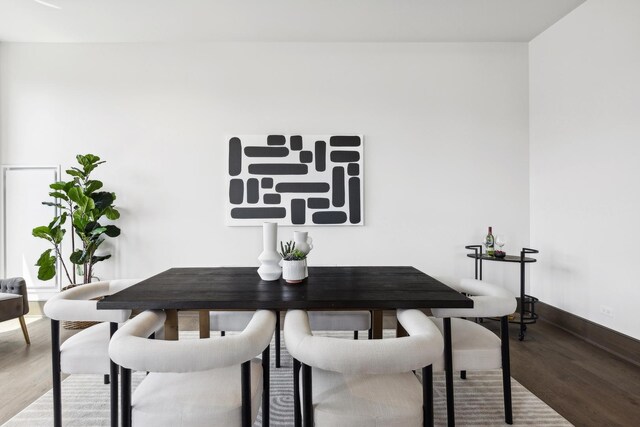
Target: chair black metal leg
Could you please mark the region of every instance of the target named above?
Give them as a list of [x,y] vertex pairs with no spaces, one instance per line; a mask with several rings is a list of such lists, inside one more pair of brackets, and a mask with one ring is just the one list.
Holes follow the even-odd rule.
[[369,328],[368,333],[368,339],[371,340],[372,338],[372,328]]
[[275,365],[276,369],[281,367],[280,352],[280,340],[281,336],[280,327],[280,312],[276,311],[276,322],[275,345]]
[[444,332],[444,345],[445,367],[446,392],[447,402],[447,412],[448,426],[455,426],[454,392],[453,385],[452,347],[452,343],[451,318],[443,318]]
[[241,396],[242,400],[241,423],[242,427],[250,427],[252,423],[251,416],[251,361],[248,361],[241,364]]
[[220,331],[220,336],[223,337],[225,336],[225,331]]
[[121,383],[121,413],[122,427],[131,427],[131,370],[121,367],[121,375],[120,379]]
[[300,374],[301,364],[298,360],[294,358],[293,361],[293,383],[294,405],[294,427],[301,427],[302,423],[301,409],[300,396]]
[[269,427],[270,421],[270,346],[267,346],[262,353],[263,384],[262,405],[262,427]]
[[460,378],[464,380],[465,379],[467,379],[467,371],[465,370],[461,370],[460,373]]
[[354,340],[358,340],[358,331],[356,331],[358,330],[354,331]]
[[[118,427],[118,366],[112,361],[110,361],[110,393],[111,425],[113,427]],[[110,322],[110,336],[112,337],[118,329],[118,323],[114,322]]]
[[60,353],[60,330],[59,321],[51,319],[51,339],[52,369],[53,393],[53,419],[54,427],[62,427],[61,389]]
[[304,427],[313,427],[314,423],[313,419],[312,382],[312,367],[302,363],[302,376],[303,398],[303,403],[302,407],[303,411],[303,423]]
[[368,330],[368,338],[370,341],[373,337],[372,338],[373,330],[372,326],[373,320],[373,311],[371,310],[369,311],[370,315],[370,327]]
[[505,421],[508,425],[513,423],[512,406],[511,383],[510,378],[510,366],[509,343],[509,325],[508,316],[501,317],[501,347],[502,363],[504,404],[505,416]]
[[434,427],[433,400],[433,368],[431,364],[429,366],[422,368],[422,376],[423,398],[423,426],[428,427]]

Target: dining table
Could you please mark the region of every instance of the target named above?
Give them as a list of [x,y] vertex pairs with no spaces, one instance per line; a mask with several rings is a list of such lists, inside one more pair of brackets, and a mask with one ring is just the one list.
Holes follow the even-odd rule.
[[[308,268],[308,277],[298,284],[289,284],[285,280],[267,281],[261,280],[255,267],[213,267],[171,268],[112,295],[107,296],[97,303],[97,309],[164,310],[166,314],[165,339],[174,340],[179,338],[178,325],[178,311],[199,311],[200,338],[209,338],[209,310],[252,310],[265,309],[279,312],[293,309],[314,310],[369,310],[372,314],[372,339],[381,339],[383,328],[383,310],[447,308],[472,308],[474,303],[471,299],[412,266],[313,266]],[[451,322],[449,318],[443,318],[445,371],[447,393],[453,393],[453,381],[451,335]],[[454,424],[453,405],[447,408],[449,426]],[[280,351],[279,333],[275,333],[277,359]],[[279,330],[279,314],[277,326]]]

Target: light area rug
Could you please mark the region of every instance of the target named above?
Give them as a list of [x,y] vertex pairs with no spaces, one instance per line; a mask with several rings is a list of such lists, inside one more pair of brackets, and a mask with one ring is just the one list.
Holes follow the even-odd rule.
[[[466,381],[456,377],[454,382],[456,422],[457,426],[490,426],[505,425],[504,418],[502,388],[502,377],[500,371],[486,371],[484,372],[468,372]],[[63,425],[68,426],[110,426],[109,395],[109,386],[103,384],[102,376],[90,375],[71,375],[62,382]],[[283,344],[281,356],[282,367],[277,370],[274,366],[274,354],[272,341],[271,382],[271,426],[293,426],[292,360]],[[512,378],[512,390],[514,425],[557,426],[572,426],[569,422]],[[52,392],[49,391],[7,422],[3,427],[48,427],[52,425]],[[444,374],[434,373],[434,416],[436,426],[446,426],[446,400]],[[319,334],[348,339],[353,336],[351,332],[332,332]],[[144,373],[134,373],[132,377],[133,390],[144,377]],[[180,339],[192,339],[197,337],[195,332],[181,332]],[[392,337],[395,331],[385,330],[385,337]],[[255,425],[261,427],[261,412]]]

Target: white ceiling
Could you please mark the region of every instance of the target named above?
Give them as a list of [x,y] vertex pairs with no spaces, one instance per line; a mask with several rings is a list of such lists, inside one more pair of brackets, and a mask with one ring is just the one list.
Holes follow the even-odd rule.
[[[437,42],[501,41],[518,42],[529,41],[585,1],[583,0],[0,0],[0,41],[17,42],[116,42],[245,41],[333,42]],[[46,2],[59,8],[47,7]]]

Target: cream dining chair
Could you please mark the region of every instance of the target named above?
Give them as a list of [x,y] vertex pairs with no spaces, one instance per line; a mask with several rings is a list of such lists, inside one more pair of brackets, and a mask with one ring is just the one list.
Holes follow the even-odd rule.
[[[51,319],[53,395],[54,427],[61,427],[62,421],[61,374],[96,374],[109,376],[110,384],[111,426],[118,426],[118,367],[109,360],[108,347],[110,338],[116,331],[119,323],[124,323],[131,315],[131,310],[96,310],[97,301],[92,299],[102,296],[110,295],[135,284],[140,280],[112,280],[81,285],[68,289],[50,298],[44,306],[44,314]],[[89,321],[102,322],[84,329],[60,343],[60,321]]]
[[[420,310],[398,310],[398,320],[409,334],[408,337],[377,340],[349,340],[313,335],[308,314],[300,309],[287,312],[284,327],[284,336],[287,349],[295,360],[301,363],[302,390],[294,383],[294,425],[315,426],[372,426],[403,427],[433,425],[433,397],[431,364],[441,357],[444,345],[442,336],[436,326]],[[423,379],[422,387],[413,370],[422,369]]]
[[[466,378],[466,371],[478,371],[502,369],[505,423],[509,424],[513,423],[512,409],[508,325],[508,316],[515,311],[517,304],[515,296],[510,292],[496,285],[473,279],[463,279],[457,284],[449,284],[449,286],[469,296],[474,302],[473,308],[465,309],[432,309],[435,324],[444,333],[444,324],[442,318],[451,318],[451,328],[453,371],[461,371],[461,378]],[[500,317],[501,327],[500,337],[480,324],[462,318],[472,318],[493,317]],[[434,371],[444,371],[444,359],[440,358],[433,365]],[[452,397],[454,393],[448,393],[447,405],[452,410],[454,403]],[[455,420],[449,419],[449,425],[453,424]]]
[[[114,334],[109,347],[110,357],[123,369],[123,379],[131,369],[150,372],[138,386],[130,400],[126,396],[122,410],[126,418],[122,426],[187,426],[191,427],[208,426],[250,426],[255,422],[262,396],[263,414],[263,426],[269,426],[269,345],[274,332],[276,317],[273,311],[259,310],[254,313],[246,328],[240,333],[223,339],[219,337],[189,340],[169,341],[147,339],[150,333],[163,324],[166,317],[163,311],[147,311],[130,320]],[[262,361],[254,358],[262,353]]]

